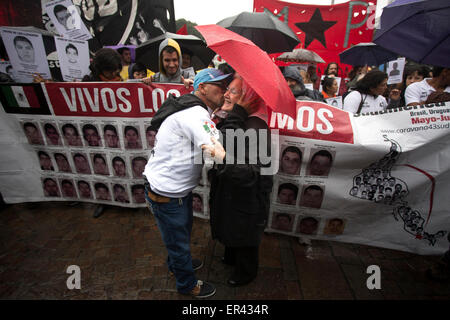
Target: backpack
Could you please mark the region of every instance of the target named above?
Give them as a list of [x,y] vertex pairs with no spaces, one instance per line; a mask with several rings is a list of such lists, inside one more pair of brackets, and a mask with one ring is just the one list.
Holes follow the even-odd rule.
[[207,110],[207,106],[203,101],[193,94],[186,94],[181,96],[177,98],[171,94],[167,99],[161,106],[155,114],[151,122],[151,126],[158,130],[165,119],[171,115],[177,112],[199,105]]

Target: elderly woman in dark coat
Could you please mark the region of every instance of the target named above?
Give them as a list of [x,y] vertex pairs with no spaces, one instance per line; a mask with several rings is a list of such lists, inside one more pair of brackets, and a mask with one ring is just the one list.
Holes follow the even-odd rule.
[[[215,164],[208,174],[211,181],[210,200],[210,218],[212,237],[219,240],[225,247],[224,263],[234,265],[234,270],[227,282],[229,286],[238,286],[247,284],[257,277],[258,263],[258,251],[262,235],[266,225],[269,213],[270,198],[273,182],[273,177],[265,172],[264,167],[270,167],[270,162],[263,164],[260,156],[270,156],[270,131],[267,124],[267,110],[263,102],[256,94],[237,74],[225,92],[225,103],[222,109],[228,112],[228,116],[216,125],[223,135],[223,146],[227,146],[226,139],[234,139],[234,154],[228,150],[225,157],[225,150],[219,146],[210,152],[223,160],[223,164]],[[237,150],[237,138],[226,134],[227,129],[237,130],[242,129],[248,133],[253,130],[259,142],[245,140],[245,150]],[[258,147],[256,161],[249,155],[250,144]],[[237,158],[245,152],[245,164],[237,164]],[[267,143],[261,151],[259,140],[266,139]]]

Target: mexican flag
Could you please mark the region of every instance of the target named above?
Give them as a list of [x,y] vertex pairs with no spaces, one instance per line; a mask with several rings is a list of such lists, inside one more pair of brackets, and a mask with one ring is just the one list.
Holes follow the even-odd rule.
[[8,86],[3,84],[0,88],[2,94],[6,100],[8,107],[13,108],[18,108],[16,107],[25,108],[41,108],[33,86],[28,86],[14,85]]

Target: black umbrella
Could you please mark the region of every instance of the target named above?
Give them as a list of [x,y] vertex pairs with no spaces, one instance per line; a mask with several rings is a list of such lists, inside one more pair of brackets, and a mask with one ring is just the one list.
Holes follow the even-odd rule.
[[347,64],[355,66],[365,66],[363,65],[377,66],[382,64],[388,61],[397,59],[398,55],[374,43],[360,43],[356,45],[339,53],[340,61]]
[[215,54],[212,50],[208,48],[203,40],[193,35],[183,35],[168,32],[145,42],[140,45],[136,48],[136,61],[142,63],[156,73],[159,69],[159,46],[162,41],[168,38],[174,39],[180,45],[182,52],[185,48],[193,53],[192,64],[195,70],[206,68],[208,66]]
[[237,15],[227,18],[217,23],[217,24],[238,34],[250,40],[267,53],[274,53],[291,51],[294,47],[300,43],[296,35],[288,25],[270,14],[263,12],[243,12]]
[[374,42],[416,62],[446,67],[450,67],[450,2],[447,0],[398,0],[393,2],[384,8],[380,20],[380,29],[376,31],[374,38]]

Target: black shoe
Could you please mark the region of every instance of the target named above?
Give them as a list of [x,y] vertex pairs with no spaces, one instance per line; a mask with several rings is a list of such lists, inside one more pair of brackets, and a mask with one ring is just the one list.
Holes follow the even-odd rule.
[[203,261],[199,259],[192,259],[192,266],[194,271],[198,270],[203,267]]
[[193,288],[191,292],[187,294],[192,296],[196,298],[206,298],[212,296],[216,293],[216,289],[214,285],[209,283],[198,280],[197,285]]
[[243,286],[248,284],[253,281],[254,278],[249,280],[236,280],[231,278],[227,280],[227,284],[232,287],[234,287]]

